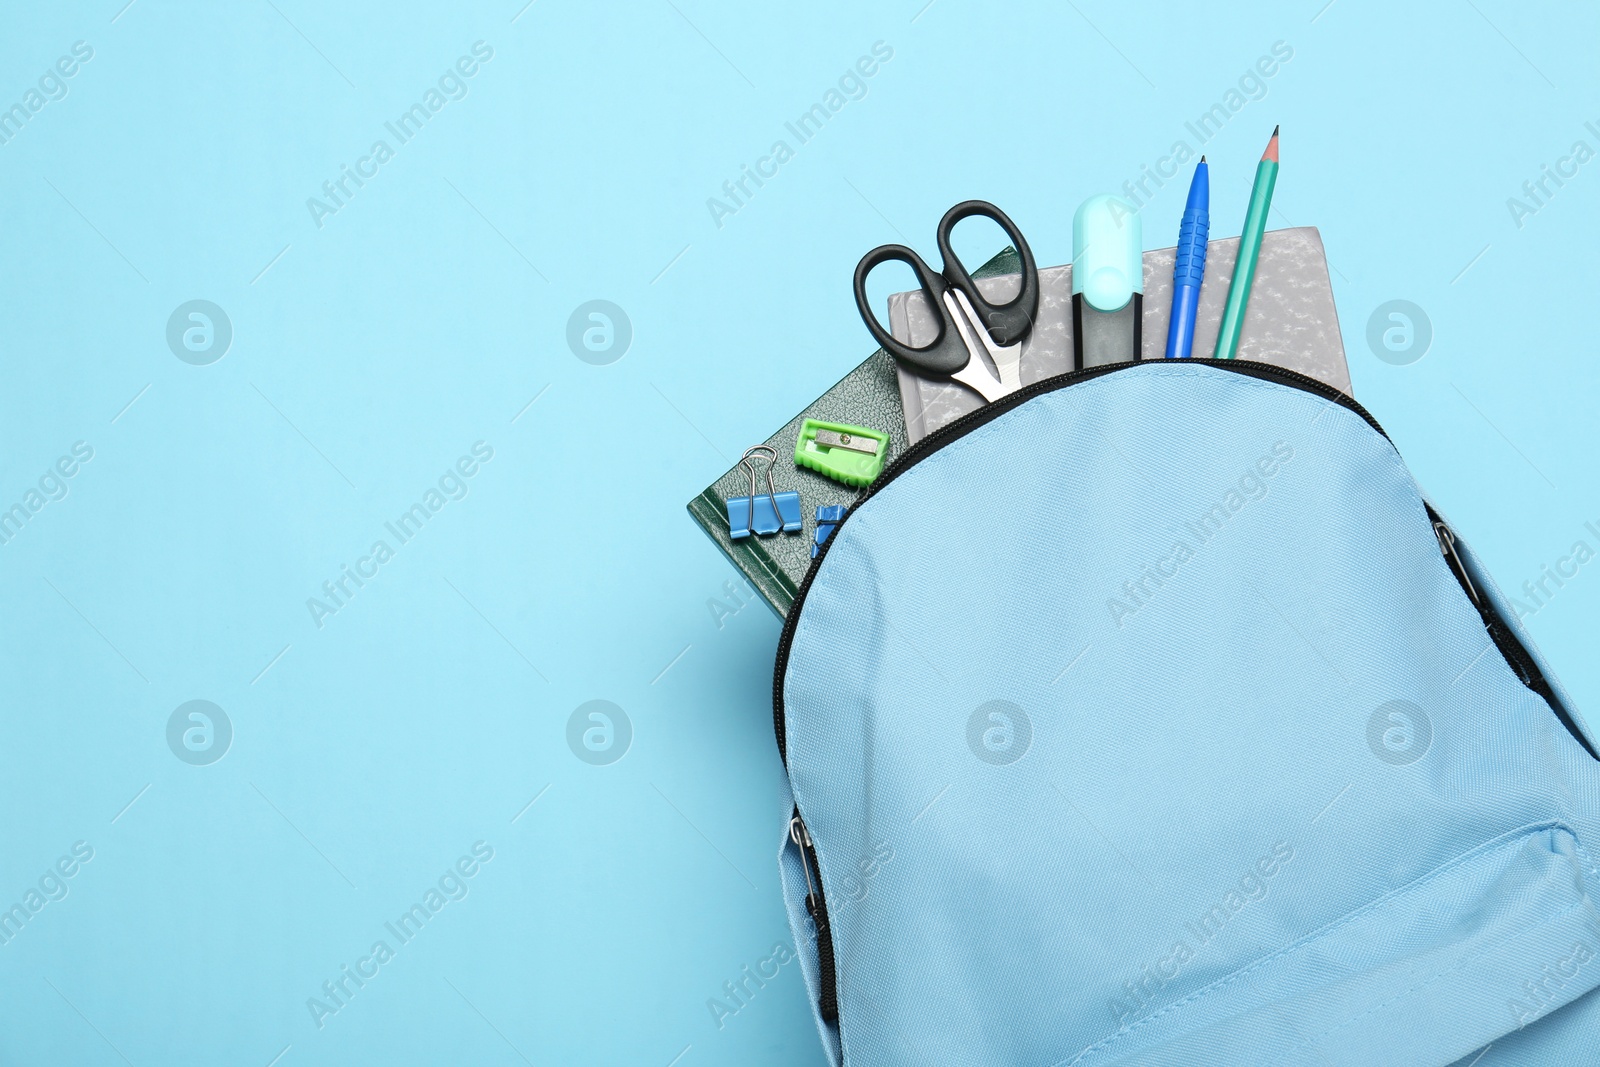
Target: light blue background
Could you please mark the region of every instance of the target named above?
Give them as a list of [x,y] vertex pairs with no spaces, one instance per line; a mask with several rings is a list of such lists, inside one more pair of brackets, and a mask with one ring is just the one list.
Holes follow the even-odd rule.
[[[785,806],[769,711],[777,620],[756,600],[717,623],[732,570],[682,511],[684,502],[870,350],[848,292],[855,260],[885,239],[931,249],[933,223],[957,199],[992,198],[1020,223],[1043,265],[1069,260],[1073,207],[1156,164],[1277,40],[1294,55],[1210,142],[1215,236],[1237,233],[1255,160],[1274,122],[1286,128],[1273,224],[1321,227],[1357,395],[1386,426],[1415,473],[1511,594],[1600,525],[1592,427],[1600,384],[1592,326],[1600,160],[1590,162],[1519,228],[1505,202],[1581,139],[1600,150],[1594,9],[1464,0],[1414,9],[1367,0],[1195,8],[1091,2],[1006,8],[954,0],[771,7],[686,1],[407,4],[109,2],[8,7],[0,34],[0,106],[9,106],[80,39],[95,55],[0,151],[6,226],[0,273],[0,509],[16,503],[77,440],[95,455],[0,551],[1,907],[10,906],[80,839],[95,855],[0,951],[0,1063],[817,1064],[822,1059],[793,966],[719,1026],[706,1002],[788,939],[773,860]],[[495,457],[320,630],[305,605],[478,440]],[[495,858],[319,1030],[307,1006],[452,864],[481,839]],[[320,229],[305,204],[480,39],[495,56]],[[1600,563],[1590,563],[1526,622],[1583,709],[1600,703],[1592,636],[1600,602]],[[1372,310],[1394,298],[1416,302],[1432,321],[1432,349],[1410,366],[1380,362],[1364,340]],[[172,310],[195,298],[224,307],[235,333],[225,358],[204,367],[178,360],[164,338]],[[167,747],[167,717],[191,698],[222,706],[235,734],[221,761],[192,767]],[[592,698],[621,705],[635,734],[620,762],[591,766],[567,747],[567,717]],[[592,366],[567,347],[568,316],[597,297],[625,308],[635,336],[619,362]],[[807,145],[784,131],[878,40],[894,55]],[[719,228],[705,202],[782,137],[796,156]],[[1172,243],[1183,179],[1144,209],[1147,243]]]

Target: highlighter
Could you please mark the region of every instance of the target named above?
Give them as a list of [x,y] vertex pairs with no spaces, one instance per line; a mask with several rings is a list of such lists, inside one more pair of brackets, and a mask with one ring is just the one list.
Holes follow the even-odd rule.
[[1104,193],[1084,201],[1075,212],[1073,227],[1072,303],[1075,369],[1140,359],[1142,340],[1143,259],[1141,218],[1133,207],[1119,197]]

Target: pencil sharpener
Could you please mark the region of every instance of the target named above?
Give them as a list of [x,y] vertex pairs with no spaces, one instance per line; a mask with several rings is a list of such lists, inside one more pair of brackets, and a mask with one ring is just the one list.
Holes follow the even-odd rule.
[[868,485],[881,473],[885,465],[890,441],[889,435],[869,428],[826,422],[809,418],[804,421],[797,441],[794,458],[797,465],[809,468],[845,484],[857,487]]

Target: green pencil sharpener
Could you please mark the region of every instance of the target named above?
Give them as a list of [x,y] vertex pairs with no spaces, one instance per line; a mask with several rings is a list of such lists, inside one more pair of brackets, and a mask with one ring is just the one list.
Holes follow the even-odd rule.
[[868,428],[809,419],[804,420],[795,448],[795,463],[851,486],[861,487],[869,484],[881,473],[885,465],[890,439],[888,435]]

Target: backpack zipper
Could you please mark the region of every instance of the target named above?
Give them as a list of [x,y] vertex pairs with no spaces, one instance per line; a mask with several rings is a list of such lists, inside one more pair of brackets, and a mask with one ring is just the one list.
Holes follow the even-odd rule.
[[1471,580],[1464,562],[1456,548],[1456,538],[1453,531],[1430,505],[1425,505],[1443,554],[1450,568],[1477,611],[1491,640],[1527,689],[1542,697],[1568,732],[1592,758],[1600,759],[1596,752],[1567,711],[1563,709],[1552,688],[1535,661],[1492,602],[1480,593]]
[[[1154,361],[1131,361],[1068,372],[1035,383],[966,414],[920,440],[894,459],[848,508],[810,564],[785,617],[775,661],[773,688],[774,729],[781,759],[787,767],[783,686],[791,646],[806,596],[830,546],[839,539],[839,530],[861,504],[920,461],[1034,397]],[[1492,604],[1475,588],[1455,547],[1455,534],[1430,506],[1424,503],[1445,560],[1480,616],[1491,639],[1525,686],[1543,698],[1562,724],[1593,758],[1600,758],[1561,706],[1541,671]],[[819,969],[819,1009],[824,1019],[838,1025],[837,980],[834,950],[815,848],[796,807],[791,820],[791,836],[801,849],[808,887],[806,906],[816,928]],[[1206,365],[1299,389],[1354,412],[1387,441],[1389,437],[1377,420],[1356,399],[1317,379],[1278,366],[1253,361],[1192,358],[1189,363]],[[814,891],[810,870],[818,871]]]
[[[807,887],[805,905],[814,925],[817,939],[819,971],[819,1012],[825,1021],[836,1024],[838,1020],[836,973],[829,919],[820,883],[820,868],[813,843],[796,807],[790,821],[790,837],[801,850],[801,860]],[[814,884],[811,875],[814,866],[819,876]]]

